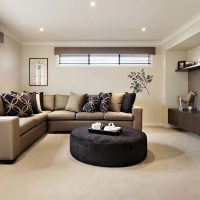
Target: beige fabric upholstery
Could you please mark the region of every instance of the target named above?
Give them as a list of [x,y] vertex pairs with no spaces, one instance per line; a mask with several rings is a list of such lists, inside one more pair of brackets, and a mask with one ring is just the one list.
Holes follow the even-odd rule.
[[79,120],[103,120],[104,118],[104,113],[100,112],[89,113],[87,112],[80,112],[76,114],[76,119]]
[[0,117],[0,160],[14,160],[20,153],[20,146],[19,127],[19,118],[17,117],[11,117],[5,116],[7,117]]
[[142,107],[134,106],[132,108],[132,115],[134,116],[133,127],[138,129],[142,130],[143,111]]
[[4,113],[4,108],[2,98],[0,94],[0,116],[3,116],[5,112]]
[[62,110],[58,111],[54,111],[48,114],[48,120],[75,120],[75,112],[68,111]]
[[34,120],[34,116],[30,117],[22,118],[19,118],[20,133],[20,136],[24,134],[26,132],[32,128],[37,125],[36,120]]
[[43,122],[47,120],[47,114],[51,111],[43,111],[42,113],[36,114],[30,117],[23,118],[19,118],[20,135],[20,136],[27,132],[29,130]]
[[[48,131],[52,132],[67,131],[71,131],[76,128],[83,126],[91,126],[91,124],[97,122],[96,120],[85,121],[83,120],[70,120],[66,121],[48,121]],[[131,121],[116,121],[98,120],[98,122],[100,122],[104,124],[104,125],[108,125],[109,122],[113,122],[116,126],[123,126],[132,128],[133,126],[133,122]]]
[[131,113],[117,112],[106,112],[104,115],[104,119],[107,120],[111,120],[124,121],[133,120],[133,115]]
[[120,112],[121,110],[121,106],[124,94],[125,93],[112,93],[111,102],[110,109],[115,112]]
[[48,110],[53,111],[54,109],[54,95],[44,95],[43,99],[44,97],[43,101],[44,105],[43,104],[44,110]]
[[71,93],[68,100],[65,110],[70,111],[76,112],[80,112],[82,110],[82,106],[84,102],[85,98],[86,95],[84,94],[85,95],[76,94],[71,92]]
[[47,120],[48,113],[50,113],[50,111],[44,111],[41,113],[33,115],[33,120],[35,120],[36,124],[37,125],[38,125],[43,122]]
[[47,132],[47,121],[46,121],[44,122],[43,122],[39,125],[31,129],[22,136],[20,138],[20,151],[22,152],[26,149],[32,144],[45,133]]
[[69,97],[69,95],[55,95],[55,106],[54,110],[65,110]]

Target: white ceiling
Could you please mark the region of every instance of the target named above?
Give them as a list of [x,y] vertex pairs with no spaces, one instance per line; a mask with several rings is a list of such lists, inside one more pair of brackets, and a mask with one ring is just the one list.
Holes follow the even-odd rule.
[[[89,5],[90,0],[0,0],[0,23],[14,34],[22,41],[103,41],[157,41],[161,41],[181,26],[194,17],[199,14],[200,0],[96,0],[96,7],[92,8]],[[39,27],[44,27],[45,31],[43,33],[39,32]],[[147,32],[141,32],[141,27],[147,27]]]
[[199,46],[200,42],[200,33],[198,33],[185,40],[176,45],[171,49],[175,50],[185,50],[194,48],[198,46]]

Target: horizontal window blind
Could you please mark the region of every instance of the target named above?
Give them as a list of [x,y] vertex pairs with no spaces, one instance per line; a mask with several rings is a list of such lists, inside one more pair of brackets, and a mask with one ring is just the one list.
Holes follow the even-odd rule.
[[59,64],[77,64],[98,65],[108,65],[112,64],[117,65],[141,64],[151,64],[152,62],[152,55],[156,54],[155,53],[155,47],[55,47],[54,51],[56,56],[57,54],[59,57]]
[[148,54],[121,54],[120,57],[120,64],[151,64],[151,56]]
[[103,54],[147,54],[154,55],[155,53],[155,47],[55,47],[54,50],[55,55],[66,54]]
[[70,55],[66,54],[62,54],[60,55],[59,56],[59,64],[88,64],[88,55],[78,55],[68,54]]
[[117,64],[119,63],[119,59],[118,54],[111,55],[109,54],[103,54],[105,55],[99,54],[90,54],[90,64]]

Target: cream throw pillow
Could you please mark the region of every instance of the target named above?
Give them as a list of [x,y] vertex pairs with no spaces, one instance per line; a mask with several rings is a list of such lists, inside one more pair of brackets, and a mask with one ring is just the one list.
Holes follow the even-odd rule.
[[42,113],[41,105],[40,100],[40,94],[36,94],[36,99],[37,105],[38,113]]
[[121,110],[121,106],[124,94],[125,93],[112,93],[111,102],[111,103],[110,107],[112,111],[116,112],[120,112]]
[[84,103],[85,95],[86,94],[81,95],[83,94],[76,94],[72,92],[71,92],[66,106],[65,110],[70,111],[77,112],[81,112],[83,103]]

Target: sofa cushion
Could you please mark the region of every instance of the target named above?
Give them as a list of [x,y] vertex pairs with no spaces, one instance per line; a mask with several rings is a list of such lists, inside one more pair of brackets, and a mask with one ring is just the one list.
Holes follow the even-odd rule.
[[44,95],[43,98],[43,104],[44,110],[48,110],[53,111],[54,109],[54,95]]
[[76,114],[76,119],[79,120],[103,120],[104,118],[104,113],[100,112],[95,112],[91,113],[85,112],[80,112]]
[[30,116],[34,113],[33,112],[29,95],[26,93],[8,94],[4,93],[2,96],[3,100],[3,102],[5,110],[5,114],[9,116],[29,117]]
[[0,94],[0,116],[3,116],[5,113],[2,99],[2,96]]
[[62,120],[74,120],[75,118],[75,112],[68,111],[62,110],[58,110],[60,111],[54,111],[48,114],[48,120],[53,120],[57,121]]
[[106,120],[125,121],[133,120],[133,115],[131,113],[117,112],[106,112],[104,115],[104,119]]
[[20,134],[20,136],[23,135],[23,134],[37,125],[37,121],[35,119],[34,121],[34,116],[30,116],[32,117],[20,118],[19,120]]
[[55,95],[55,106],[54,110],[65,110],[69,97],[69,95]]
[[47,120],[48,113],[50,113],[50,111],[43,111],[43,112],[38,114],[34,114],[33,116],[25,118],[20,118],[19,120],[20,132],[20,136],[22,135],[34,127],[38,125]]
[[116,112],[120,112],[121,110],[121,106],[124,94],[125,93],[112,93],[111,101],[110,108],[112,111]]
[[91,112],[98,111],[99,109],[100,100],[100,96],[98,95],[91,95],[88,99],[88,101],[84,104],[83,109],[84,112]]
[[123,98],[122,103],[121,110],[122,112],[131,113],[132,111],[132,107],[135,101],[136,95],[135,93],[128,93],[126,92]]
[[49,113],[51,112],[49,111],[44,111],[41,113],[33,115],[33,119],[36,121],[36,125],[38,125],[43,122],[47,120],[48,114]]
[[85,95],[80,94],[76,94],[71,92],[71,93],[68,100],[65,110],[75,112],[80,112],[82,110],[82,106],[84,102],[85,98],[86,95],[84,94]]
[[98,95],[100,95],[100,98],[101,100],[99,108],[101,112],[105,112],[104,113],[108,111],[110,107],[110,104],[112,93],[102,93],[102,92]]

